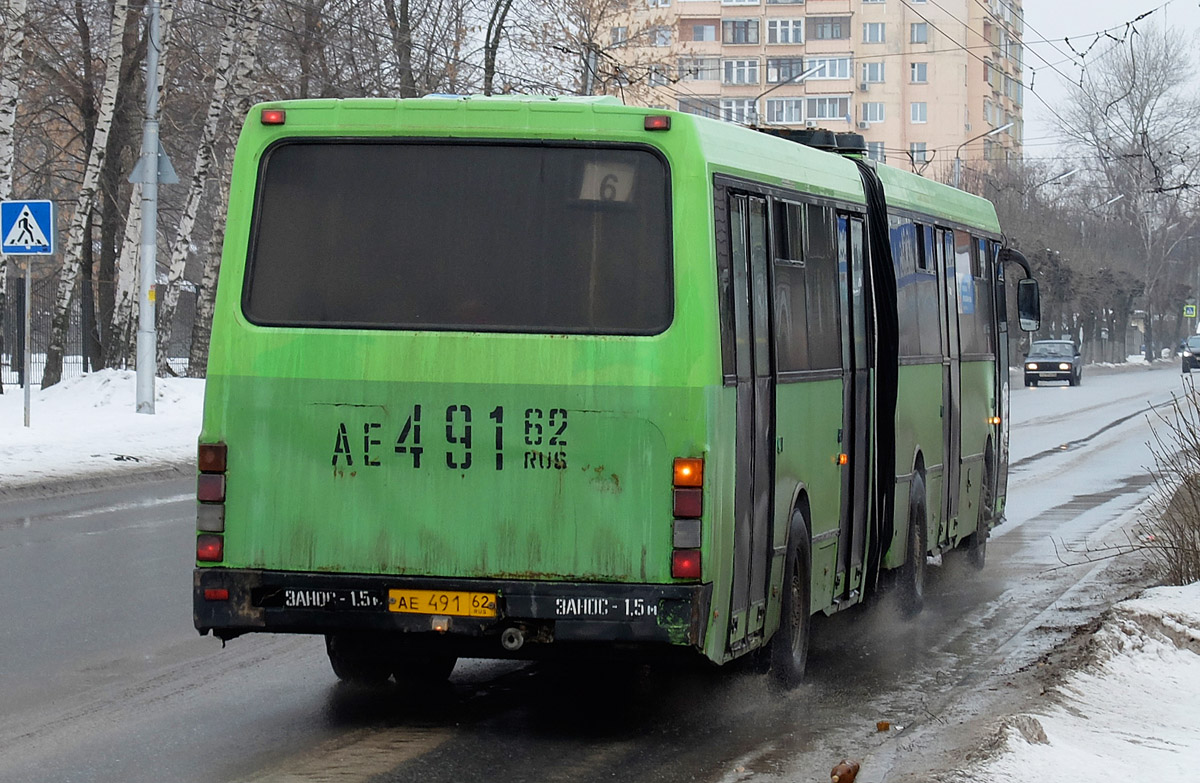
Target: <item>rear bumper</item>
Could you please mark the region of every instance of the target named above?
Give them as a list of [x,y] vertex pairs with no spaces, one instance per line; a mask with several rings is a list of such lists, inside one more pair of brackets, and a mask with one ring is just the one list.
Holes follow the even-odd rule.
[[[285,572],[208,567],[194,570],[194,623],[198,631],[227,639],[249,632],[302,633],[364,633],[411,634],[405,642],[464,656],[493,657],[537,657],[562,643],[628,643],[702,648],[711,599],[711,584],[675,585],[460,579]],[[439,617],[437,624],[449,626],[443,631],[434,630],[436,615],[399,613],[388,609],[389,590],[427,590],[496,593],[496,617]],[[497,640],[508,627],[519,627],[530,644],[517,656],[503,649]],[[209,600],[204,593],[215,590],[228,591],[228,599]]]

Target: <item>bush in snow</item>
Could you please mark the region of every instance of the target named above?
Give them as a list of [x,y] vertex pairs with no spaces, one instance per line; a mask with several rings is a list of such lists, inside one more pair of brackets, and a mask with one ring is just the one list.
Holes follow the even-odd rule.
[[1144,548],[1165,584],[1184,585],[1200,580],[1200,393],[1192,386],[1183,397],[1174,397],[1170,407],[1155,412],[1158,422],[1151,422],[1153,437],[1151,447],[1155,460],[1151,472],[1157,490],[1147,508],[1147,524],[1143,539]]

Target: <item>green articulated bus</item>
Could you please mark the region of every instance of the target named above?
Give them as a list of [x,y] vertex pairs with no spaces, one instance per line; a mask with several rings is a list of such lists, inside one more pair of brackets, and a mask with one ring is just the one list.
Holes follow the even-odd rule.
[[[681,113],[625,106],[611,98],[437,97],[421,99],[314,100],[256,106],[237,143],[213,329],[199,458],[194,625],[225,640],[249,632],[323,634],[336,676],[357,681],[447,677],[459,657],[693,656],[720,663],[757,653],[785,685],[802,677],[811,616],[845,609],[888,585],[908,613],[920,610],[927,558],[958,547],[981,566],[989,529],[1003,512],[1006,480],[1007,341],[1003,262],[1024,260],[1003,246],[994,208],[984,199],[861,158],[861,137],[825,133],[776,135]],[[1022,318],[1036,319],[1036,283],[1026,278],[1018,287]]]

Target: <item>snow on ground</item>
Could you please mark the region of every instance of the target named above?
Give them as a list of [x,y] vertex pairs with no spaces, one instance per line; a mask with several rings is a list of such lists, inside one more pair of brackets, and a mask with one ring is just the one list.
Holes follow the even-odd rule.
[[1059,783],[1126,783],[1134,780],[1195,781],[1200,753],[1200,656],[1200,584],[1147,590],[1141,597],[1117,604],[1111,617],[1094,636],[1095,660],[1054,689],[1053,706],[1039,713],[1004,720],[1001,755],[964,771],[966,779],[1002,783],[1051,779]]
[[136,373],[123,370],[104,370],[64,381],[45,390],[34,390],[31,395],[31,428],[24,428],[24,392],[16,386],[6,386],[0,397],[0,490],[31,484],[49,483],[88,474],[129,473],[193,460],[200,427],[204,380],[160,377],[155,380],[155,415],[136,414]]

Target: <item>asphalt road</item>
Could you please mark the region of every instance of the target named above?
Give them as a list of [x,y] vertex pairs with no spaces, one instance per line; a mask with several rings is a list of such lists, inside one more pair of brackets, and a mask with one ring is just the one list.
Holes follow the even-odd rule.
[[[1007,520],[989,544],[987,570],[962,578],[966,565],[949,556],[934,572],[926,610],[918,622],[900,622],[886,601],[817,622],[808,683],[789,695],[774,694],[753,672],[671,667],[553,666],[461,661],[448,686],[431,691],[359,690],[338,685],[328,667],[321,640],[310,637],[243,637],[228,644],[197,636],[190,623],[194,511],[190,478],[47,499],[0,502],[0,783],[31,781],[493,781],[652,781],[821,780],[840,757],[867,759],[860,780],[917,780],[924,756],[946,755],[967,738],[956,722],[989,709],[988,683],[1034,660],[1137,583],[1138,567],[1089,562],[1106,541],[1120,540],[1131,510],[1146,493],[1146,402],[1163,402],[1180,387],[1178,369],[1087,376],[1083,387],[1013,389],[1013,460]],[[876,733],[876,720],[890,720],[898,729]]]

